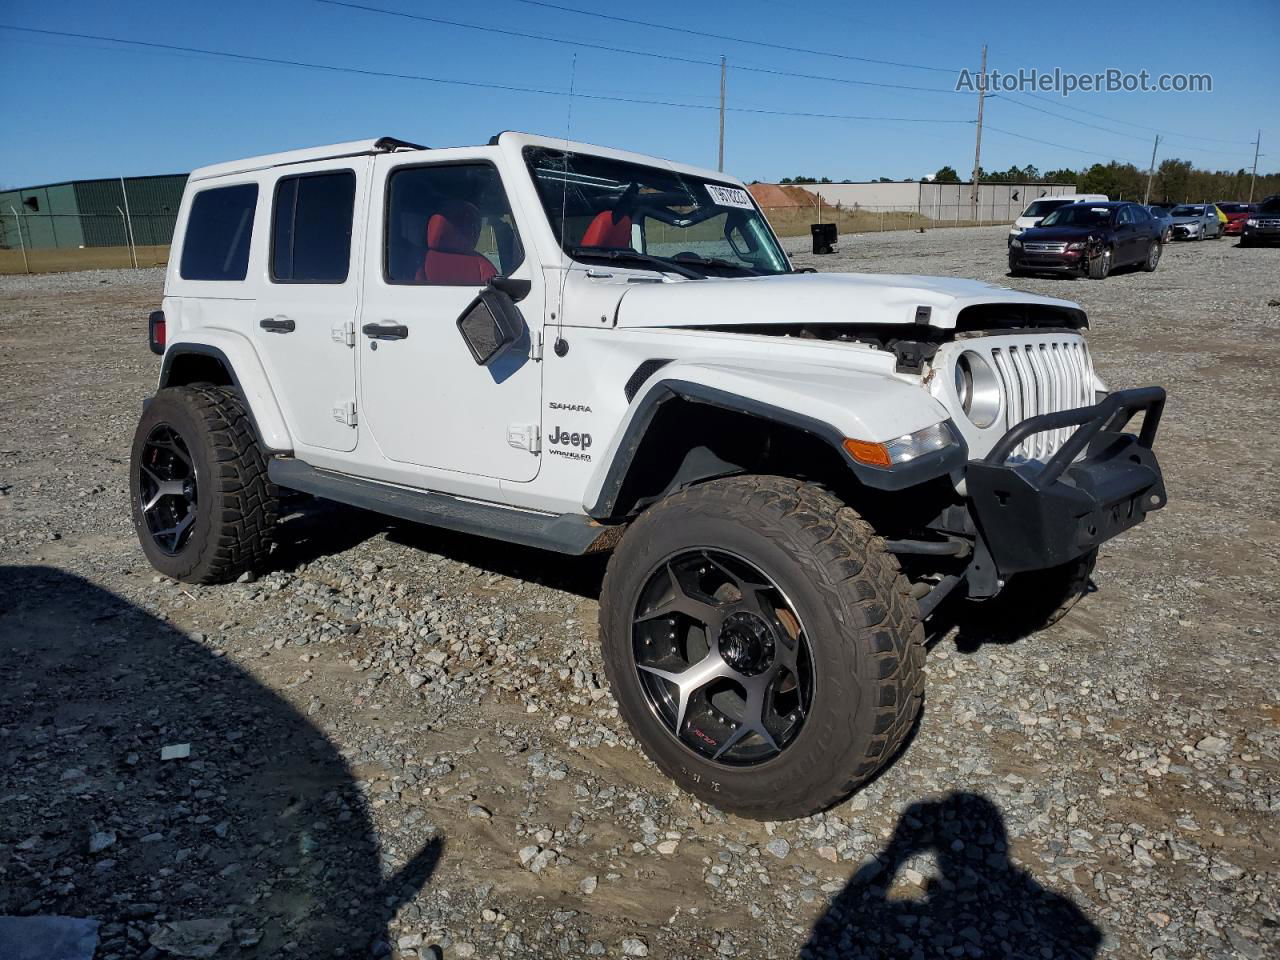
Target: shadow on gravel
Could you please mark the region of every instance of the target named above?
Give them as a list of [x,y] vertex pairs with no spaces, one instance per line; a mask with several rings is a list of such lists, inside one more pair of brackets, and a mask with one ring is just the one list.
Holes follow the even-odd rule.
[[276,531],[277,545],[270,558],[270,570],[292,570],[300,565],[351,549],[388,529],[388,519],[375,513],[308,496],[288,496],[282,501],[280,520]]
[[166,956],[199,957],[368,956],[386,952],[387,923],[401,905],[416,896],[435,870],[444,843],[434,838],[390,879],[383,881],[377,839],[352,773],[329,740],[298,711],[243,670],[128,602],[69,574],[45,567],[0,567],[0,789],[5,813],[0,823],[0,915],[59,915],[97,918],[101,923],[97,959]]
[[411,523],[395,523],[388,528],[387,537],[391,542],[445,557],[451,560],[512,578],[541,584],[591,600],[599,600],[608,555],[569,556],[509,543],[498,543],[490,539]]
[[[964,956],[1000,957],[1006,960],[1087,960],[1096,956],[1103,934],[1072,901],[1039,885],[1031,875],[1008,860],[1008,838],[1000,810],[984,796],[958,792],[941,800],[913,804],[903,815],[890,841],[873,862],[857,872],[816,923],[800,954],[802,960],[866,957],[880,960]],[[906,886],[902,874],[912,866],[926,876],[923,887]],[[924,866],[931,857],[936,867]]]
[[[1004,645],[1013,644],[1051,626],[1050,610],[1037,608],[1034,604],[1023,607],[1010,607],[1001,603],[1001,597],[981,603],[972,602],[962,597],[952,597],[945,600],[925,623],[926,648],[931,650],[955,630],[954,640],[957,653],[971,654],[988,644]],[[1086,602],[1089,597],[1099,591],[1095,579],[1089,578],[1079,602]]]
[[565,556],[506,542],[496,549],[494,540],[408,522],[320,499],[300,498],[286,506],[277,534],[278,546],[271,559],[271,568],[290,570],[323,557],[341,553],[383,533],[390,542],[512,578],[538,583],[592,600],[599,598],[607,557],[601,555],[580,557]]

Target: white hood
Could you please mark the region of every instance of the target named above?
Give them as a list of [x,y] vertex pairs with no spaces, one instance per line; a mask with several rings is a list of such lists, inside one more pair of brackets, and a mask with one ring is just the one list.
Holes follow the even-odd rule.
[[620,327],[685,327],[776,324],[820,324],[915,325],[919,307],[929,307],[928,325],[953,330],[961,309],[980,304],[1031,304],[1075,310],[1080,306],[1069,301],[1030,294],[972,280],[924,276],[840,273],[836,274],[795,274],[761,277],[636,284],[628,286],[617,307],[616,324]]

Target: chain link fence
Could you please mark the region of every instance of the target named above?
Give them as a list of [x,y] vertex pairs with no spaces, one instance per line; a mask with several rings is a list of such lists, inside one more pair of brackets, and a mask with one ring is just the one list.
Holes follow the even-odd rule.
[[165,266],[176,219],[176,214],[64,214],[32,213],[20,208],[0,209],[0,274],[57,272],[91,269]]
[[925,210],[904,208],[900,205],[855,205],[851,206],[822,204],[762,207],[779,237],[809,236],[812,223],[835,223],[839,233],[861,233],[1009,224],[1021,213],[1021,206],[1014,212],[1004,209],[981,209],[975,212],[972,203],[950,204],[929,204]]

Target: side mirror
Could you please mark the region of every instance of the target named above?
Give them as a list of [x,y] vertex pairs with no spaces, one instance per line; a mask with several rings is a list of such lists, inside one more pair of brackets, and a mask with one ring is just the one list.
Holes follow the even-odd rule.
[[529,280],[516,279],[504,276],[496,276],[490,279],[488,286],[504,293],[513,301],[517,303],[527,297],[531,289],[531,284]]
[[[467,308],[457,322],[458,329],[477,364],[482,366],[490,364],[520,340],[525,328],[523,318],[511,297],[491,282]],[[528,281],[507,281],[511,283],[524,283],[527,295]]]

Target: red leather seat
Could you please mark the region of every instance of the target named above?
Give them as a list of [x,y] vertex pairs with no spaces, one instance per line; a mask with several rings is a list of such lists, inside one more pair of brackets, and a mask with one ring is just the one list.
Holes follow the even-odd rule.
[[583,247],[595,247],[611,249],[629,249],[631,245],[631,237],[632,219],[626,215],[618,215],[615,211],[605,210],[596,215],[584,233],[581,243]]
[[481,228],[479,212],[471,203],[460,202],[430,216],[426,231],[427,253],[415,279],[420,283],[454,285],[484,285],[498,272],[488,259],[475,251]]

